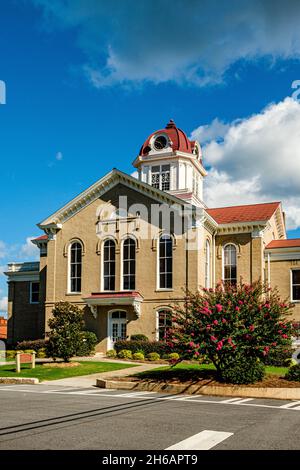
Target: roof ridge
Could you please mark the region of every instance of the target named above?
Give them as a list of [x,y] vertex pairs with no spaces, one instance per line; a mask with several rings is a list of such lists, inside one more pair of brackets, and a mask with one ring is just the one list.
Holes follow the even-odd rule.
[[248,204],[244,204],[229,206],[216,207],[210,208],[210,207],[205,210],[214,210],[227,209],[241,207],[259,206],[265,205],[276,204],[281,204],[281,201],[276,201],[272,202],[260,203]]

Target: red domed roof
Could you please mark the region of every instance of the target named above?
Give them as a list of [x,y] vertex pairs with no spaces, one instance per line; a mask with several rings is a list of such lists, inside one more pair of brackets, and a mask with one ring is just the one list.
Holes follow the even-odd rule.
[[195,143],[190,141],[184,131],[178,128],[172,119],[171,119],[164,129],[158,130],[152,133],[147,139],[141,148],[140,155],[147,155],[152,149],[150,144],[151,140],[154,135],[161,135],[159,134],[167,135],[171,143],[171,146],[174,152],[176,150],[192,154]]

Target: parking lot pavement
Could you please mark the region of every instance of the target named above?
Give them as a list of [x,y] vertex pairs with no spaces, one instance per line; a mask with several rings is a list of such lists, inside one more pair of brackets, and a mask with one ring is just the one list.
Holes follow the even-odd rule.
[[130,449],[134,450],[143,449],[151,450],[170,449],[299,449],[300,435],[300,401],[219,397],[192,395],[170,395],[153,392],[134,392],[101,389],[93,387],[79,388],[40,384],[35,386],[25,385],[4,385],[0,387],[1,411],[0,438],[0,449],[111,449],[115,450]]

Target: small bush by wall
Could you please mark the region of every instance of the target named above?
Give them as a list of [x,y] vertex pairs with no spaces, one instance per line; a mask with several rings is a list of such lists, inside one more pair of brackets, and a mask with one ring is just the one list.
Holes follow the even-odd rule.
[[42,348],[46,348],[47,342],[47,340],[43,339],[40,339],[36,340],[27,340],[20,342],[17,343],[16,350],[33,350],[37,352],[38,352],[38,350]]
[[121,351],[122,349],[126,349],[131,351],[132,353],[141,352],[146,356],[150,353],[154,352],[158,353],[161,357],[171,352],[169,348],[166,343],[157,341],[144,341],[120,340],[115,343],[115,348],[117,352]]

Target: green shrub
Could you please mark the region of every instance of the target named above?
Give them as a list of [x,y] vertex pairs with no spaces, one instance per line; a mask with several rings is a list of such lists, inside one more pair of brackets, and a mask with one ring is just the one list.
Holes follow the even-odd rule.
[[268,354],[263,359],[263,361],[265,365],[276,366],[280,367],[283,366],[290,366],[293,352],[293,349],[289,346],[279,346],[281,347],[271,348]]
[[79,307],[68,302],[60,302],[56,303],[52,312],[52,317],[47,321],[50,328],[49,336],[49,340],[47,343],[47,354],[54,359],[56,358],[60,358],[67,362],[80,351],[82,344],[84,322],[83,319],[83,312]]
[[34,350],[32,349],[27,349],[23,351],[25,352],[24,353],[28,354],[32,354],[37,351]]
[[37,352],[36,357],[40,359],[42,358],[46,358],[47,356],[46,352],[46,348],[40,348]]
[[115,348],[117,352],[123,349],[131,350],[132,353],[139,352],[143,352],[146,357],[150,353],[154,352],[159,353],[160,357],[171,352],[176,352],[173,350],[171,351],[169,347],[166,343],[157,341],[140,341],[124,340],[120,340],[115,343]]
[[147,359],[150,361],[158,361],[160,359],[160,355],[158,353],[154,352],[151,353],[150,352],[147,356]]
[[112,349],[110,351],[109,349],[106,353],[106,356],[110,358],[115,358],[117,357],[117,353],[116,350]]
[[177,361],[181,358],[180,357],[178,353],[174,352],[175,353],[171,353],[167,355],[167,358],[168,360]]
[[148,337],[146,335],[142,334],[133,334],[135,335],[131,335],[130,340],[133,341],[149,341]]
[[137,352],[133,354],[132,357],[134,360],[138,360],[143,361],[145,358],[144,354],[141,352]]
[[81,341],[76,351],[76,356],[89,356],[95,353],[95,346],[97,345],[98,341],[98,339],[95,333],[88,331],[84,331],[82,332],[81,333]]
[[16,355],[17,351],[13,350],[6,350],[6,360],[14,360]]
[[118,352],[118,357],[124,359],[132,359],[132,353],[131,351],[127,349],[124,349]]
[[286,379],[290,381],[296,381],[300,382],[300,364],[299,364],[292,366],[288,371],[285,376],[285,380]]
[[260,381],[264,378],[265,372],[264,364],[253,357],[241,357],[234,362],[230,363],[221,370],[221,380],[227,383],[238,384],[249,384],[254,383]]
[[44,348],[46,348],[47,342],[47,340],[43,339],[39,339],[37,340],[28,340],[20,342],[17,343],[16,350],[26,350],[30,349],[36,351],[36,353],[39,349]]

